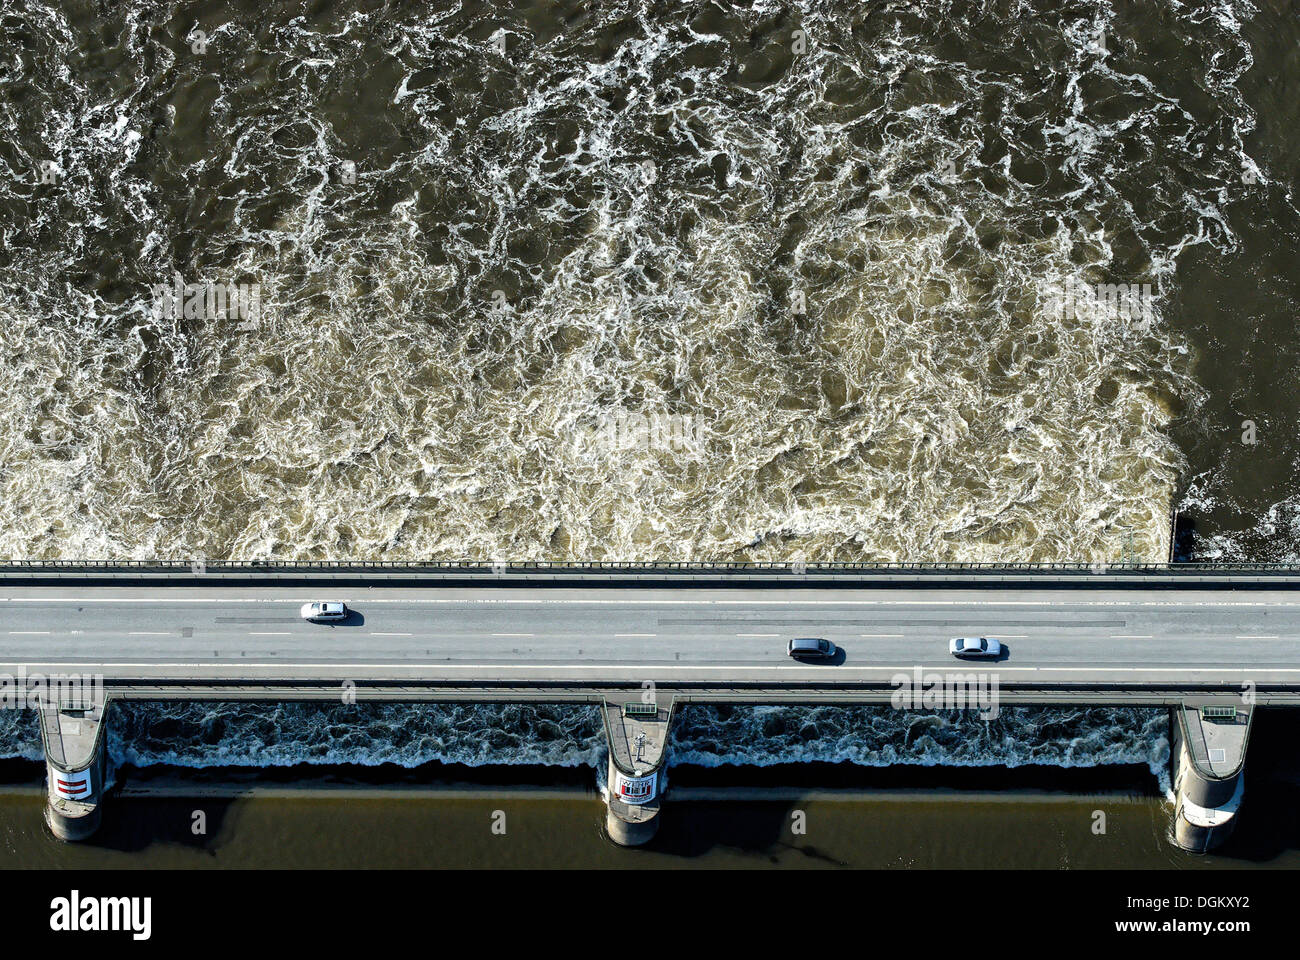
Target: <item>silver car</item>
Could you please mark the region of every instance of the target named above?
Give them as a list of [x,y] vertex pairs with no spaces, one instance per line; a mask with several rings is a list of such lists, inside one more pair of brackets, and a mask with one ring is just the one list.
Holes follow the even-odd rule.
[[305,604],[300,608],[300,613],[303,619],[314,622],[334,622],[346,619],[349,614],[346,604],[342,602],[314,602]]
[[831,641],[820,638],[796,638],[789,641],[787,648],[787,652],[790,657],[798,659],[827,659],[833,657],[837,652],[837,648]]
[[998,640],[984,637],[968,638],[953,638],[950,642],[950,653],[959,658],[996,658],[1002,654],[1003,648]]

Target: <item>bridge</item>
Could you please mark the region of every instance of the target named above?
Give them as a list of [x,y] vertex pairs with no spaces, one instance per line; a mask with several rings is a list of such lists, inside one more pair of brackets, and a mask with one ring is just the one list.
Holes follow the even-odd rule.
[[[102,719],[112,699],[202,699],[575,702],[601,705],[610,743],[610,835],[621,842],[644,842],[654,831],[661,793],[658,784],[674,709],[691,702],[883,704],[906,707],[1071,703],[1169,708],[1179,791],[1179,843],[1200,850],[1223,841],[1241,799],[1245,750],[1253,706],[1300,706],[1300,569],[1268,565],[1087,565],[667,564],[647,565],[249,564],[197,563],[10,563],[0,568],[0,690],[39,704],[50,775],[49,823],[60,837],[86,837],[98,823],[103,769]],[[948,654],[948,639],[962,634],[996,637],[1007,649],[996,662],[958,662]],[[825,636],[841,650],[830,663],[803,664],[786,657],[785,642],[793,636]],[[345,600],[352,614],[340,624],[308,623],[298,615],[302,602]]]

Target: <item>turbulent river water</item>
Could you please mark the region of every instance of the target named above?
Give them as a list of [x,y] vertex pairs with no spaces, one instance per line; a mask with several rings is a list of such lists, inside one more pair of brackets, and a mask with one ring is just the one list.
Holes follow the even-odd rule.
[[[1165,560],[1177,509],[1181,557],[1292,560],[1300,554],[1297,302],[1300,20],[1292,0],[920,0],[757,2],[342,2],[10,0],[0,11],[0,556],[34,558],[813,560]],[[121,710],[110,751],[131,767],[321,763],[600,765],[597,725],[583,710],[372,708],[363,719],[326,710],[219,705]],[[986,766],[1139,764],[1161,777],[1168,748],[1159,719],[1139,711],[1008,711],[1000,721],[862,711],[691,710],[677,734],[675,761],[700,766],[808,761]],[[158,287],[176,282],[256,287],[256,316],[160,311]],[[8,756],[35,757],[34,726],[20,714],[4,721]],[[1107,285],[1143,290],[1141,315],[1107,307]]]

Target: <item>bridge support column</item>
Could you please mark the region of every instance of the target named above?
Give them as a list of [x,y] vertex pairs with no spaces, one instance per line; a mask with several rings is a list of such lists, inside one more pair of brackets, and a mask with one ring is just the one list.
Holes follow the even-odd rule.
[[624,846],[640,845],[649,841],[657,831],[661,798],[667,783],[662,768],[673,705],[662,706],[655,702],[614,702],[607,696],[602,703],[609,754],[606,828],[611,841]]
[[1206,698],[1186,701],[1171,716],[1172,758],[1175,765],[1174,789],[1176,796],[1174,839],[1178,846],[1191,852],[1205,853],[1221,845],[1233,830],[1244,791],[1244,763],[1253,708],[1234,698]]
[[45,819],[54,835],[63,841],[82,841],[92,835],[99,826],[101,818],[100,804],[105,774],[104,736],[106,701],[102,694],[87,700],[55,700],[41,703],[39,708],[40,724],[47,768],[47,801]]

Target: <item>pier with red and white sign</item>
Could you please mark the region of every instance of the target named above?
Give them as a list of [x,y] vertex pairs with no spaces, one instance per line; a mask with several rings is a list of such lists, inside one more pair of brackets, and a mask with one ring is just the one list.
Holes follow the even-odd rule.
[[73,841],[87,839],[98,827],[101,815],[99,800],[103,786],[104,764],[104,720],[106,701],[102,693],[86,698],[62,696],[60,691],[53,691],[40,703],[39,716],[47,768],[47,795],[46,820],[52,831],[60,839]]
[[606,826],[610,838],[621,845],[637,845],[647,842],[656,832],[662,792],[665,785],[662,769],[672,712],[672,698],[668,697],[666,705],[659,703],[654,686],[647,685],[637,700],[618,699],[614,696],[606,698],[603,705],[606,732],[609,749],[607,804],[608,808]]

